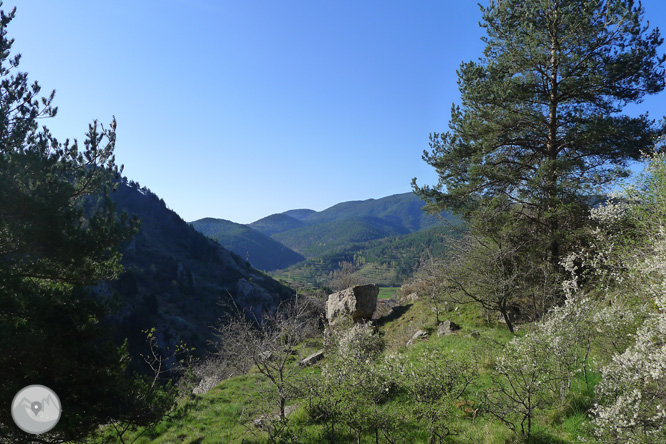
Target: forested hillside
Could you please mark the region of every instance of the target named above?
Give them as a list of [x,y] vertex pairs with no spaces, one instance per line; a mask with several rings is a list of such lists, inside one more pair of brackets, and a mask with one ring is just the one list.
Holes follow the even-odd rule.
[[275,271],[271,274],[279,279],[304,285],[326,286],[343,262],[351,263],[354,268],[354,274],[361,280],[378,283],[383,286],[398,286],[414,273],[428,257],[446,257],[448,241],[459,236],[463,226],[456,228],[446,225],[399,236],[392,236],[355,244],[346,244],[335,250],[294,265],[284,270]]
[[205,218],[190,223],[196,230],[209,237],[218,241],[221,245],[245,259],[255,268],[266,271],[286,268],[305,259],[305,257],[266,235],[248,226],[221,219]]
[[[308,231],[306,227],[321,226],[321,232],[326,230],[327,223],[338,223],[327,226],[340,227],[340,222],[352,220],[363,223],[369,228],[374,227],[379,230],[400,234],[415,232],[442,223],[439,219],[422,211],[424,203],[412,193],[405,193],[371,200],[343,202],[319,212],[311,210],[292,210],[272,215],[250,224],[250,226],[270,236],[290,231],[290,234],[280,236],[288,239],[308,236],[299,234],[300,230]],[[368,237],[363,240],[370,240],[378,234],[373,230],[369,230]],[[307,242],[300,242],[299,245],[308,245]]]
[[124,272],[110,286],[118,295],[123,306],[121,313],[122,333],[131,337],[130,346],[145,345],[145,335],[141,332],[154,326],[160,345],[174,348],[180,341],[203,352],[214,337],[210,326],[215,324],[225,311],[219,303],[232,297],[240,307],[258,315],[267,310],[273,309],[292,294],[291,290],[251,267],[244,259],[201,234],[167,207],[164,201],[147,189],[129,185],[123,181],[112,195],[118,210],[137,217],[140,222],[139,232],[122,246]]

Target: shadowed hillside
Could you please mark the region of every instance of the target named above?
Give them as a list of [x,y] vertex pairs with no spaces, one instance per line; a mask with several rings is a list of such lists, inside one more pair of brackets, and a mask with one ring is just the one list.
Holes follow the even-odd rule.
[[292,294],[291,290],[251,267],[245,260],[198,232],[167,207],[162,199],[146,189],[120,184],[113,196],[119,210],[137,216],[141,221],[141,229],[131,240],[122,246],[124,273],[111,286],[110,290],[119,293],[122,307],[117,316],[123,335],[128,336],[133,349],[144,344],[145,336],[140,332],[156,326],[158,338],[163,345],[176,345],[180,340],[203,351],[213,337],[211,329],[223,312],[219,302],[232,296],[240,307],[260,315],[263,310],[275,308],[279,302]]
[[268,271],[285,268],[302,261],[306,258],[266,235],[248,226],[221,219],[205,218],[190,223],[196,230],[209,237],[216,240],[226,248],[244,258],[254,267],[258,269]]

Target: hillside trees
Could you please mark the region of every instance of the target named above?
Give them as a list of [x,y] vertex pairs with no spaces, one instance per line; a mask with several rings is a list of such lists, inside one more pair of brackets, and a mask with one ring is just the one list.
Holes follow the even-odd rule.
[[[108,195],[120,171],[114,158],[116,120],[107,128],[95,122],[90,125],[83,144],[76,141],[61,143],[45,128],[39,128],[38,119],[55,116],[57,111],[52,105],[54,93],[40,99],[39,83],[29,83],[27,74],[18,70],[20,55],[10,56],[13,40],[7,37],[7,27],[15,15],[15,9],[9,13],[0,10],[0,338],[0,395],[3,405],[8,406],[18,390],[29,384],[45,384],[59,395],[65,413],[52,433],[39,437],[45,442],[79,439],[92,432],[101,424],[128,419],[141,423],[153,421],[168,404],[159,390],[151,390],[142,378],[131,376],[127,370],[128,358],[126,351],[114,345],[108,326],[102,321],[109,311],[108,303],[91,294],[88,286],[116,277],[121,269],[116,245],[136,232],[137,222],[115,212]],[[0,410],[0,441],[21,440],[27,437],[14,426],[9,408]]]
[[482,208],[501,198],[510,202],[510,227],[529,226],[529,241],[542,247],[527,263],[549,264],[553,272],[562,271],[559,264],[573,243],[572,234],[582,225],[593,196],[628,173],[628,162],[640,159],[640,153],[652,151],[657,136],[665,130],[646,115],[634,117],[622,113],[625,106],[664,89],[664,57],[656,54],[662,40],[658,29],[649,30],[643,22],[644,7],[632,1],[516,0],[494,1],[482,9],[482,24],[487,33],[483,58],[462,64],[458,72],[461,105],[452,107],[449,132],[430,134],[430,151],[424,151],[423,159],[437,170],[439,180],[436,186],[418,186],[413,179],[413,190],[427,201],[429,209],[436,212],[446,209],[459,211],[469,220]]
[[533,242],[531,227],[517,219],[506,199],[496,199],[488,206],[479,208],[468,224],[469,230],[458,239],[451,241],[450,252],[440,271],[443,283],[441,287],[446,294],[445,298],[455,303],[476,303],[489,312],[499,313],[510,331],[514,331],[513,325],[518,315],[534,319],[542,315],[555,298],[553,289],[557,280],[550,266],[539,262],[541,250]]

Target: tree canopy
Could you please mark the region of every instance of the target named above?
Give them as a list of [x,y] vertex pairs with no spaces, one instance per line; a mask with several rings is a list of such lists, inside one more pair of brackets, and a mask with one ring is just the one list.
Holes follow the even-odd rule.
[[[101,425],[129,419],[136,423],[146,422],[161,414],[155,400],[163,395],[127,370],[128,356],[124,349],[115,344],[105,319],[110,305],[93,291],[90,286],[117,276],[121,269],[117,245],[137,232],[138,222],[116,212],[108,196],[121,170],[115,163],[114,156],[116,121],[107,126],[91,123],[82,145],[75,140],[61,143],[44,127],[39,127],[39,119],[56,116],[57,109],[52,104],[54,93],[42,98],[38,82],[29,83],[27,74],[18,70],[21,55],[10,55],[13,40],[7,37],[7,26],[15,16],[15,9],[9,13],[0,10],[0,338],[0,398],[5,406],[11,405],[12,398],[24,386],[41,383],[54,390],[60,398],[64,414],[53,431],[39,437],[41,442],[58,442],[84,437]],[[14,426],[8,407],[0,410],[0,441],[27,440],[27,435]],[[168,408],[167,398],[162,397],[160,403]]]
[[462,63],[458,72],[461,104],[452,106],[449,132],[430,134],[430,151],[424,151],[423,159],[437,170],[440,179],[435,186],[418,186],[415,178],[412,183],[415,192],[428,201],[430,210],[455,209],[469,217],[477,208],[496,198],[508,199],[520,217],[534,226],[547,246],[549,260],[555,265],[561,257],[563,240],[590,203],[590,198],[629,173],[629,163],[640,159],[641,152],[651,152],[657,137],[664,132],[664,126],[656,124],[648,115],[632,116],[622,113],[628,103],[639,103],[646,95],[661,92],[665,88],[664,57],[657,53],[663,40],[658,29],[649,29],[644,22],[644,7],[630,0],[492,0],[482,11],[482,26],[487,32],[483,57],[476,61]]

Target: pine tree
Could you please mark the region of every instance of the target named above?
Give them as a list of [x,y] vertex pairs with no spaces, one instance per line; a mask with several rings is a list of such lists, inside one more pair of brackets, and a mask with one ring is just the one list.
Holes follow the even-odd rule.
[[5,408],[0,409],[0,442],[27,442],[27,435],[14,426],[9,409],[13,396],[26,385],[42,384],[52,388],[60,397],[63,413],[59,423],[49,434],[40,436],[40,442],[79,439],[95,431],[100,425],[128,421],[139,424],[154,420],[169,405],[169,397],[127,370],[128,356],[124,349],[114,344],[112,335],[104,320],[109,311],[107,302],[89,290],[92,285],[116,277],[121,270],[117,245],[137,232],[138,222],[116,212],[109,198],[121,170],[114,162],[116,120],[107,128],[95,122],[91,124],[82,146],[76,140],[60,143],[45,127],[39,128],[38,119],[56,116],[57,109],[52,104],[54,93],[41,99],[39,83],[28,83],[28,74],[18,71],[20,55],[10,56],[13,40],[7,37],[7,27],[15,15],[15,9],[9,13],[0,10],[0,339],[0,401]]
[[458,71],[461,105],[452,107],[449,132],[430,134],[430,151],[424,151],[423,159],[437,170],[439,180],[436,186],[418,186],[415,178],[412,183],[415,192],[427,201],[429,210],[454,209],[471,218],[476,209],[495,199],[508,199],[519,223],[529,223],[543,246],[546,260],[556,267],[565,252],[567,236],[581,220],[594,195],[628,174],[629,162],[639,160],[642,152],[652,152],[657,135],[664,133],[664,126],[657,125],[647,114],[635,118],[622,113],[626,105],[640,102],[648,94],[655,94],[665,89],[664,58],[657,51],[663,40],[658,29],[649,30],[644,23],[642,6],[629,0],[492,0],[487,7],[482,7],[482,26],[487,32],[483,57],[477,61],[463,63]]

